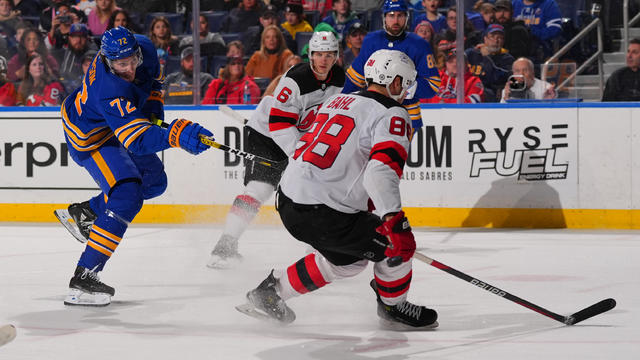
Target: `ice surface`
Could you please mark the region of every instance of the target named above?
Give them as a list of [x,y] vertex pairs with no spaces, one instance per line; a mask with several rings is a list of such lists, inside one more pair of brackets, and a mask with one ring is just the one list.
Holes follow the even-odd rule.
[[415,234],[420,251],[435,259],[554,312],[568,315],[609,296],[618,300],[618,308],[570,327],[489,293],[416,260],[409,300],[437,309],[440,328],[426,332],[392,332],[379,329],[375,299],[368,284],[372,274],[371,267],[357,277],[336,282],[317,291],[288,301],[297,314],[297,321],[285,327],[259,322],[234,310],[234,306],[243,302],[246,291],[256,286],[272,268],[285,268],[304,255],[308,247],[292,239],[281,227],[251,227],[240,241],[240,251],[245,257],[241,268],[217,271],[204,266],[221,230],[215,227],[158,227],[132,226],[100,278],[117,289],[111,305],[104,308],[64,307],[63,302],[69,280],[83,247],[59,225],[5,225],[0,227],[0,324],[11,323],[17,326],[18,338],[0,349],[0,359],[57,359],[109,360],[124,359],[182,360],[193,359],[387,359],[636,359],[640,350],[640,231],[619,231],[444,229],[416,229]]

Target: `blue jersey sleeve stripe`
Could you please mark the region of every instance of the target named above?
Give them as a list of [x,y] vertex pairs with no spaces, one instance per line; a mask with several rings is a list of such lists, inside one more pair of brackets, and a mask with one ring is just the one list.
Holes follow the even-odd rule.
[[134,141],[143,133],[148,130],[151,126],[150,125],[146,125],[140,127],[134,132],[130,134],[123,144],[127,149],[129,148],[130,144]]

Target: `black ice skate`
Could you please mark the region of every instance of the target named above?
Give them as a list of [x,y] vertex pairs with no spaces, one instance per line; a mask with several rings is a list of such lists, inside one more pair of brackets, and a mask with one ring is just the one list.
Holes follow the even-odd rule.
[[89,200],[81,203],[76,203],[69,205],[68,209],[63,209],[55,210],[54,214],[62,224],[76,239],[82,243],[87,243],[91,229],[91,228],[97,217],[97,216],[90,207]]
[[377,313],[380,319],[380,323],[386,328],[391,330],[406,331],[432,329],[438,327],[437,316],[437,312],[424,306],[416,305],[405,300],[393,306],[385,304],[381,299],[377,291],[375,280],[372,280],[370,284],[376,294],[377,302]]
[[78,266],[75,271],[74,275],[71,279],[69,285],[69,293],[65,299],[64,304],[69,305],[98,306],[105,306],[110,304],[111,298],[115,293],[115,289],[101,282],[96,272],[86,268]]
[[273,269],[268,277],[255,289],[248,292],[247,295],[248,303],[240,306],[236,306],[237,310],[250,316],[263,320],[274,320],[283,324],[289,324],[295,320],[295,313],[286,304],[278,294],[276,290],[277,280],[273,275]]
[[241,261],[242,257],[238,251],[238,239],[229,235],[223,234],[211,253],[211,256],[207,264],[209,268],[224,269],[232,267]]

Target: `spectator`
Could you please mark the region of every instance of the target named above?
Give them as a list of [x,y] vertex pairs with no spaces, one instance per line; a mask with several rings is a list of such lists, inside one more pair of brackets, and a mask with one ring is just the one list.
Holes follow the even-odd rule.
[[[454,44],[456,40],[456,22],[457,10],[455,6],[453,6],[448,9],[446,19],[447,27],[436,34],[436,42],[439,43],[443,39]],[[467,49],[476,45],[481,42],[481,32],[477,32],[465,14],[464,19],[464,48]]]
[[511,0],[497,0],[495,4],[496,11],[495,14],[496,22],[504,27],[505,31],[505,39],[504,46],[514,58],[525,57],[529,57],[531,53],[532,44],[530,31],[522,20],[513,20],[512,15],[513,14]]
[[255,26],[259,24],[259,19],[262,9],[257,0],[242,0],[238,6],[230,11],[229,15],[223,20],[221,27],[221,33],[241,33],[251,26]]
[[626,61],[627,66],[616,70],[611,75],[607,81],[604,91],[602,101],[640,101],[640,70],[640,38],[635,38],[630,41],[627,52]]
[[[60,49],[55,52],[56,59],[60,65],[59,72],[61,79],[66,86],[68,80],[73,84],[82,77],[83,73],[82,68],[82,63],[85,53],[90,50],[97,51],[97,47],[93,42],[89,41],[88,28],[83,23],[77,23],[72,25],[69,33],[68,44],[66,48]],[[68,90],[76,90],[68,87],[64,87]]]
[[58,6],[63,3],[69,6],[67,0],[50,0],[51,5],[45,8],[40,15],[39,28],[44,32],[48,33],[51,29],[52,25],[52,21],[56,15],[55,13]]
[[25,16],[34,17],[40,16],[42,12],[42,8],[41,1],[37,0],[13,0],[13,8],[15,11],[19,11],[21,16]]
[[438,12],[438,8],[440,0],[422,0],[422,4],[426,12],[414,16],[414,20],[411,28],[416,28],[419,23],[425,20],[431,23],[434,32],[439,33],[446,29],[447,25],[447,18]]
[[53,106],[61,104],[64,94],[63,86],[51,75],[43,58],[38,52],[29,57],[26,64],[27,69],[18,89],[18,104],[29,106]]
[[77,12],[72,11],[72,7],[66,3],[59,3],[56,8],[55,17],[52,21],[51,28],[47,35],[45,42],[47,49],[59,49],[67,46],[70,29],[72,24],[81,22],[81,18]]
[[260,77],[272,79],[276,76],[280,74],[282,69],[284,60],[293,54],[285,45],[284,38],[278,27],[272,25],[265,28],[262,34],[260,50],[254,53],[249,60],[246,69],[247,75],[254,77]]
[[513,17],[517,20],[523,20],[525,24],[530,30],[534,40],[537,44],[533,43],[535,48],[541,48],[543,54],[537,54],[536,58],[540,60],[551,55],[553,49],[552,40],[560,36],[562,31],[561,16],[559,8],[555,0],[513,0],[512,4],[513,10]]
[[[225,53],[226,49],[225,41],[220,33],[209,32],[209,22],[207,17],[203,15],[199,15],[199,24],[198,28],[200,47],[200,56],[217,55]],[[186,36],[180,41],[179,46],[182,49],[187,46],[191,46],[193,42],[193,36]]]
[[[246,103],[257,104],[260,100],[260,90],[257,84],[245,73],[242,58],[229,58],[220,78],[216,79],[211,82],[202,102],[204,104],[239,104]],[[248,90],[249,95],[247,99],[244,98]]]
[[0,56],[0,106],[15,106],[17,103],[17,94],[16,89],[13,83],[7,79],[7,62],[4,57]]
[[83,75],[81,76],[84,77],[85,76],[91,63],[94,59],[98,53],[98,51],[96,50],[89,50],[84,54],[81,66],[82,68]]
[[347,37],[349,28],[356,23],[361,23],[355,12],[351,10],[351,0],[334,0],[332,7],[333,11],[321,21],[333,27],[338,32],[338,41],[343,41]]
[[[290,68],[302,62],[302,60],[301,56],[297,55],[291,55],[284,61],[281,75],[287,72]],[[273,79],[275,79],[280,77],[282,76],[280,75]],[[265,94],[262,95],[265,96]]]
[[366,28],[360,23],[358,22],[351,25],[349,29],[348,34],[346,38],[346,46],[343,55],[343,68],[348,68],[360,52],[364,38],[367,33]]
[[115,0],[96,0],[96,7],[89,13],[88,18],[88,26],[91,32],[95,36],[102,35],[107,28],[109,20],[111,16],[115,11],[119,9],[116,5]]
[[158,56],[166,61],[166,56],[179,55],[179,43],[177,37],[173,36],[171,30],[169,21],[163,16],[153,18],[149,30],[149,37],[158,51]]
[[[7,36],[6,38],[8,55],[4,58],[10,58],[17,53],[19,44],[22,36],[27,29],[31,28],[30,24],[26,22],[22,21],[16,25],[15,32],[14,36]],[[1,55],[3,51],[2,49],[2,44],[0,44],[0,55]],[[0,43],[2,42],[2,36],[0,36]]]
[[501,102],[514,99],[528,99],[537,100],[552,99],[556,98],[556,94],[554,86],[547,82],[534,77],[534,64],[529,58],[518,58],[513,64],[513,74],[508,81],[508,85],[503,89]]
[[[192,46],[186,46],[181,52],[181,70],[167,75],[163,85],[165,104],[193,104],[193,75],[194,59]],[[200,79],[200,90],[199,95],[201,100],[213,78],[211,74],[201,71],[199,75]]]
[[317,11],[319,14],[319,18],[323,18],[331,11],[332,7],[332,0],[302,0],[302,4],[304,11]]
[[4,35],[10,36],[15,33],[15,29],[17,25],[21,20],[20,15],[21,15],[20,11],[14,9],[13,4],[11,0],[0,0],[0,30]]
[[247,46],[247,52],[252,54],[260,49],[261,43],[261,36],[264,28],[270,25],[274,25],[278,27],[282,33],[287,47],[294,53],[298,53],[297,45],[291,34],[280,25],[280,21],[276,7],[272,5],[267,5],[259,18],[259,25],[250,27],[244,32],[243,37]]
[[117,9],[110,15],[106,30],[110,30],[119,26],[126,28],[135,33],[139,32],[140,30],[137,24],[134,23],[128,11],[123,9]]
[[227,44],[227,49],[226,56],[229,57],[239,57],[244,58],[245,55],[244,46],[241,41],[237,40],[235,40]]
[[432,49],[434,46],[433,42],[435,34],[434,31],[432,24],[429,21],[425,20],[423,20],[417,24],[414,29],[414,33],[415,33],[419,36],[424,39],[432,45]]
[[495,8],[494,4],[488,2],[484,2],[484,0],[478,0],[472,9],[479,14],[478,20],[473,23],[475,30],[480,31],[484,31],[488,25],[495,21]]
[[49,54],[38,31],[32,28],[29,28],[22,34],[17,53],[10,60],[8,64],[8,77],[10,81],[17,81],[25,76],[25,66],[29,57],[38,52],[46,60],[47,65],[46,69],[51,73],[49,74],[57,75],[57,71],[53,70],[58,68],[58,64],[54,57]]
[[[440,71],[441,84],[437,95],[430,99],[421,100],[421,102],[434,103],[457,103],[456,85],[457,73],[457,65],[456,50],[452,49],[446,56],[446,64],[444,69]],[[465,53],[464,95],[464,103],[478,103],[483,101],[484,87],[480,78],[471,74]]]
[[302,5],[300,4],[300,0],[289,0],[285,9],[285,14],[286,22],[282,23],[282,27],[290,33],[294,40],[297,32],[313,32],[314,30],[312,26],[304,19],[304,13]]
[[497,95],[504,86],[511,73],[511,68],[515,59],[502,47],[504,43],[504,28],[498,24],[491,24],[485,31],[483,43],[478,45],[474,48],[468,49],[466,51],[470,66],[470,71],[474,75],[481,78],[485,88],[485,102],[497,102]]

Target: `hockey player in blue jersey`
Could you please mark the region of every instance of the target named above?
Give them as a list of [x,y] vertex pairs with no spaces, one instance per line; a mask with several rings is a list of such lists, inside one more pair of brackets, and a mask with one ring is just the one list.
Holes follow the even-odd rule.
[[166,191],[167,179],[161,160],[155,153],[174,147],[180,147],[193,154],[199,154],[209,147],[200,142],[199,135],[212,136],[211,132],[196,123],[183,119],[175,119],[167,129],[153,124],[150,120],[163,119],[163,106],[160,88],[164,77],[152,41],[141,35],[135,35],[123,27],[118,27],[105,32],[102,37],[100,51],[91,64],[81,86],[65,99],[61,108],[64,132],[70,154],[74,161],[86,169],[103,192],[86,203],[70,205],[69,210],[72,215],[77,215],[78,226],[87,238],[87,245],[78,262],[74,275],[70,280],[69,293],[64,301],[65,305],[105,306],[109,304],[115,292],[113,288],[101,282],[97,274],[101,271],[119,244],[129,224],[141,209],[144,200],[156,197]]
[[408,7],[405,0],[385,0],[382,8],[384,29],[369,33],[365,38],[360,52],[346,72],[347,78],[342,93],[350,93],[365,87],[364,68],[366,60],[377,50],[386,49],[402,51],[410,57],[414,63],[418,72],[417,87],[411,99],[405,99],[403,104],[410,114],[413,128],[418,128],[423,125],[420,111],[419,100],[432,97],[437,94],[440,84],[440,78],[432,50],[428,42],[413,33],[406,31],[408,22]]

